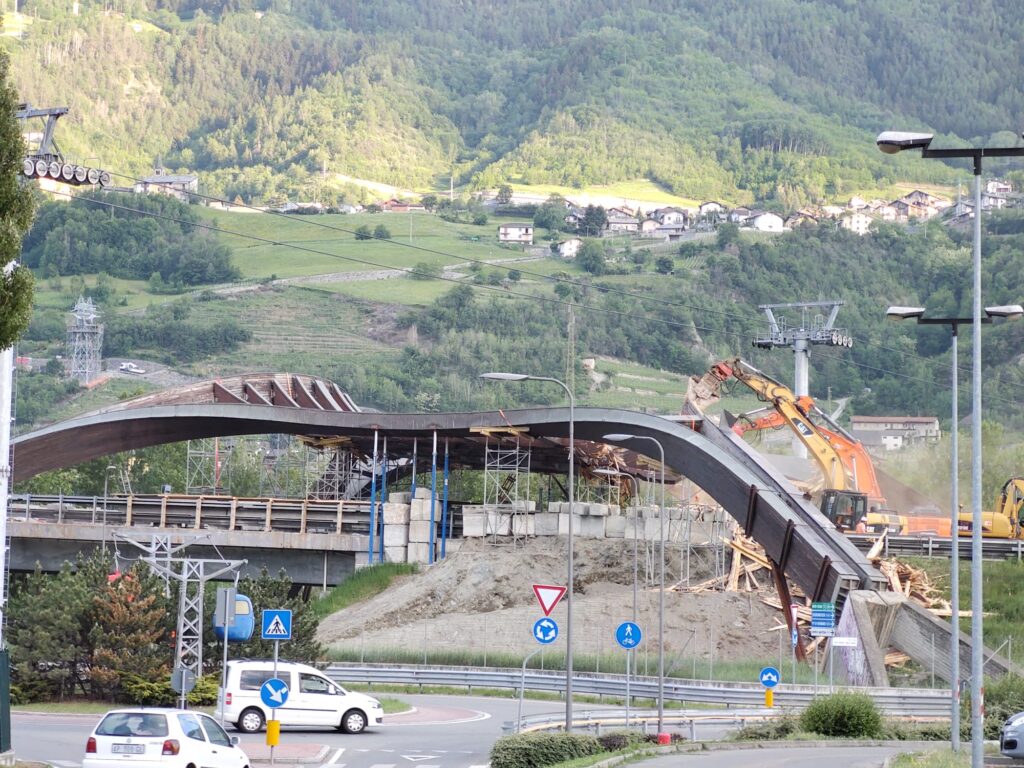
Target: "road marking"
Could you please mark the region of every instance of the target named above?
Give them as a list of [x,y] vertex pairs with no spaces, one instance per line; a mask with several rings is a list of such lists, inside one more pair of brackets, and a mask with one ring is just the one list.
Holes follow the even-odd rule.
[[57,766],[60,768],[80,768],[81,763],[68,761],[58,760],[49,760],[47,761],[50,765]]
[[440,755],[401,755],[405,759],[414,762],[430,759],[437,759]]
[[320,768],[325,768],[328,766],[335,765],[339,759],[345,751],[345,748],[338,748],[336,751],[327,762],[322,764]]
[[434,726],[462,724],[490,719],[491,715],[488,713],[480,711],[468,710],[473,713],[471,716],[457,719],[434,721],[422,721],[398,723],[383,723],[377,726],[378,728],[420,726]]

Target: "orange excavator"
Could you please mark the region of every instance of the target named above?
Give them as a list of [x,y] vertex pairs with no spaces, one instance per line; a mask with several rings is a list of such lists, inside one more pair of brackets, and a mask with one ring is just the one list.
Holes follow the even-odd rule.
[[[952,522],[944,517],[899,515],[885,510],[885,503],[870,459],[863,445],[816,407],[813,400],[806,396],[797,397],[790,388],[737,358],[715,364],[701,377],[691,378],[687,399],[700,410],[720,398],[722,384],[732,379],[743,383],[774,409],[774,413],[756,419],[736,420],[731,427],[739,434],[755,429],[788,426],[805,446],[823,473],[825,487],[821,494],[820,511],[841,530],[854,531],[862,519],[868,531],[904,534],[930,533],[949,536]],[[810,418],[813,414],[830,425],[824,428]]]

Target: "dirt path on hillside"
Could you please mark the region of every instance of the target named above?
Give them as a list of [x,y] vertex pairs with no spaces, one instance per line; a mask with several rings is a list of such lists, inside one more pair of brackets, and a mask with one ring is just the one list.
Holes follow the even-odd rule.
[[[467,540],[460,549],[441,562],[403,579],[376,597],[323,620],[317,637],[327,647],[354,650],[386,647],[413,650],[463,649],[484,652],[527,652],[539,647],[531,634],[534,622],[543,616],[532,590],[532,584],[566,584],[566,539],[539,536],[516,545],[491,543],[487,540]],[[665,606],[665,652],[674,658],[716,659],[774,658],[778,653],[781,617],[777,611],[763,604],[755,593],[666,591]],[[575,539],[575,572],[574,647],[577,653],[611,653],[619,650],[613,635],[618,624],[633,618],[633,544],[625,541]],[[654,657],[657,647],[658,591],[643,584],[647,561],[653,566],[656,557],[646,556],[641,545],[639,558],[638,621],[645,635],[643,647]],[[685,549],[669,549],[666,584],[676,584]],[[714,573],[709,560],[693,554],[691,581],[697,583]],[[564,631],[565,605],[560,603],[551,614]],[[651,584],[657,583],[657,569],[651,566]],[[645,655],[641,650],[638,663],[643,666]],[[551,649],[564,646],[560,638]]]

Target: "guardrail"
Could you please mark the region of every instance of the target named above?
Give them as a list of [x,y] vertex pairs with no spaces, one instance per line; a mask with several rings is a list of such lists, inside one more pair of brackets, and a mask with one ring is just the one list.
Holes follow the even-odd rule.
[[[384,667],[335,663],[326,668],[325,674],[341,684],[355,682],[383,685],[430,685],[472,688],[498,688],[520,690],[521,680],[526,689],[565,693],[565,674],[558,671],[528,670],[524,679],[521,670],[401,665]],[[764,688],[760,686],[718,681],[682,680],[673,678],[665,680],[664,695],[666,701],[719,705],[728,707],[757,708],[764,704]],[[941,689],[842,687],[869,695],[883,714],[930,719],[940,719],[950,716],[950,691]],[[626,689],[625,676],[575,673],[573,677],[573,691],[578,694],[624,697]],[[775,688],[775,704],[782,709],[803,709],[817,697],[827,694],[829,686],[793,685],[782,684]],[[630,693],[633,698],[656,699],[658,695],[658,679],[650,677],[630,678]]]
[[[738,710],[727,714],[702,711],[668,710],[663,713],[663,721],[668,725],[687,728],[690,742],[698,740],[698,727],[721,726],[744,727],[748,722],[768,720],[779,716],[784,713],[778,710],[764,708],[756,710]],[[637,728],[646,733],[655,731],[658,724],[658,714],[656,710],[637,710],[613,709],[589,710],[582,706],[574,708],[573,721],[574,728],[583,728],[596,731],[599,736],[604,727],[619,727],[626,725]],[[514,721],[503,722],[503,732],[510,733],[562,729],[565,721],[564,712],[523,716],[518,724]]]

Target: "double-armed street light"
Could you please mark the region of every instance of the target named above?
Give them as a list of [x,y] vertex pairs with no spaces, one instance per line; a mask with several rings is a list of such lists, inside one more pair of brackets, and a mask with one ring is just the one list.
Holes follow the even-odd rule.
[[[891,131],[880,133],[876,140],[877,147],[887,155],[909,150],[920,150],[922,157],[930,159],[972,159],[975,180],[973,222],[973,230],[972,383],[972,411],[971,418],[972,436],[971,505],[973,522],[982,519],[981,483],[982,469],[982,404],[981,395],[982,375],[981,326],[983,322],[981,294],[981,216],[982,210],[981,181],[983,157],[1024,157],[1024,146],[1002,147],[931,148],[933,134]],[[972,743],[971,768],[983,768],[984,756],[983,713],[983,685],[984,664],[983,655],[982,582],[982,526],[975,523],[972,527],[971,586],[972,629],[971,636],[971,723]]]
[[573,520],[574,508],[574,416],[575,399],[571,389],[559,379],[518,373],[500,372],[481,373],[479,378],[496,381],[539,381],[557,384],[566,392],[569,400],[568,486],[568,494],[569,508],[567,536],[568,541],[567,554],[568,567],[566,596],[567,600],[566,627],[566,680],[565,689],[566,707],[564,728],[566,733],[571,732],[573,721],[572,685],[573,667],[573,648],[572,639],[574,602],[573,598],[574,568]]
[[[920,307],[890,306],[885,317],[895,321],[914,319],[919,325],[944,325],[951,329],[951,386],[952,392],[951,469],[951,602],[953,609],[951,628],[951,666],[950,683],[952,696],[951,707],[951,744],[953,751],[960,751],[960,671],[959,582],[959,535],[958,434],[959,417],[958,406],[958,326],[973,324],[973,318],[951,317],[923,317],[927,309]],[[1017,319],[1024,315],[1024,309],[1019,305],[986,307],[982,324],[989,324],[997,317]]]
[[658,665],[658,734],[664,733],[664,630],[665,568],[665,458],[664,449],[660,441],[653,437],[637,434],[614,433],[603,435],[603,440],[614,443],[621,443],[633,440],[647,440],[655,443],[659,450],[661,465],[660,475],[661,497],[661,507],[659,516],[660,524],[660,567],[659,590]]

